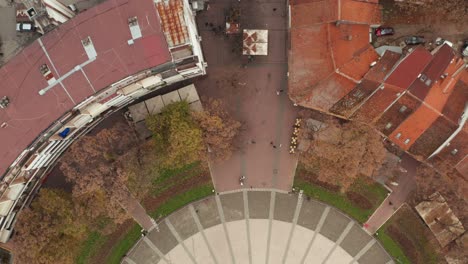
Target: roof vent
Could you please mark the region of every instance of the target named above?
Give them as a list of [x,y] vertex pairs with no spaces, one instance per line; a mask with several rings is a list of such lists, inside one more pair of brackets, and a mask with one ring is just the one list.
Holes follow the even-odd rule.
[[132,36],[132,39],[135,40],[142,37],[141,29],[140,29],[137,18],[136,16],[128,19],[129,29],[130,27],[130,32]]
[[0,108],[4,109],[7,108],[10,102],[9,98],[6,96],[4,96],[4,97],[0,99]]
[[427,80],[427,76],[425,74],[421,74],[421,76],[419,77],[422,82],[425,82]]

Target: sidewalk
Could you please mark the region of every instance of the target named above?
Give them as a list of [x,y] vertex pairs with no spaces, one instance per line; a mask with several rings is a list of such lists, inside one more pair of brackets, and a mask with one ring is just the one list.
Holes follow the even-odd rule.
[[406,201],[410,193],[416,188],[414,179],[419,162],[407,154],[402,155],[401,167],[407,170],[406,174],[398,179],[398,186],[394,188],[394,190],[382,203],[363,226],[369,233],[374,234]]

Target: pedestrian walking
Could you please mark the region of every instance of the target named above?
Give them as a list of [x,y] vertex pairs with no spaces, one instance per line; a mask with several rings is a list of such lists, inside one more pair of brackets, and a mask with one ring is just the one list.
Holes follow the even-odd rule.
[[273,141],[272,142],[271,140],[270,145],[273,145]]
[[274,146],[272,147],[276,149],[276,145],[272,145]]

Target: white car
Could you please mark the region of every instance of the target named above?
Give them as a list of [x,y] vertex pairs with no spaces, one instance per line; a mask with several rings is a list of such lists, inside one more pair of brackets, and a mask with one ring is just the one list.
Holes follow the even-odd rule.
[[16,27],[16,31],[23,32],[32,31],[36,30],[35,29],[32,22],[17,22]]

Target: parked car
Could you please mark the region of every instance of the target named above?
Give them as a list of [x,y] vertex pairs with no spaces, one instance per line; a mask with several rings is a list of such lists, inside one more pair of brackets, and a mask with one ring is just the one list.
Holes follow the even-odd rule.
[[374,32],[376,36],[380,37],[381,36],[394,35],[394,29],[390,27],[379,27],[377,28],[376,28]]
[[416,45],[425,43],[425,41],[423,37],[419,36],[410,36],[405,39],[405,43],[408,45]]
[[29,22],[17,22],[16,25],[16,31],[22,32],[33,31],[35,30],[33,23]]

